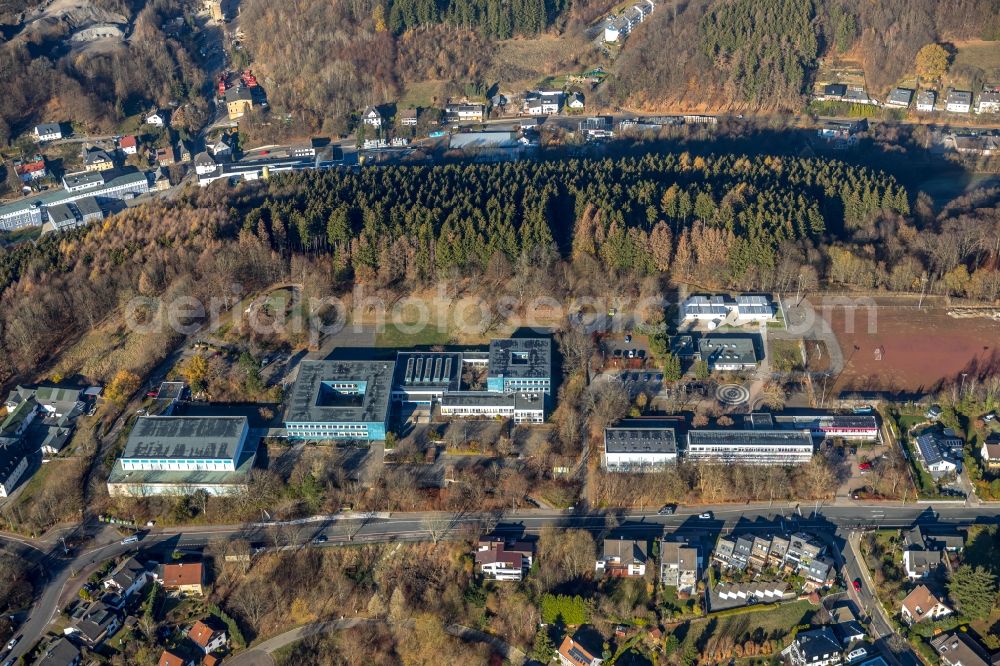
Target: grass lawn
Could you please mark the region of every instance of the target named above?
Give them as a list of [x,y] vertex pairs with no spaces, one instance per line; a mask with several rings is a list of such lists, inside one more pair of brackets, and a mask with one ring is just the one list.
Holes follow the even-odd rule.
[[772,339],[768,341],[768,354],[771,359],[772,369],[782,372],[798,371],[803,369],[803,363],[801,342],[797,340]]
[[748,607],[746,612],[715,618],[711,617],[694,620],[688,623],[688,630],[681,644],[681,653],[689,645],[702,646],[714,635],[728,635],[740,644],[759,631],[769,639],[781,640],[791,632],[797,625],[808,623],[819,608],[804,600],[783,604],[777,608],[755,611],[753,607]]
[[1000,42],[976,40],[972,40],[965,42],[959,42],[955,44],[958,50],[950,70],[955,70],[957,66],[965,65],[980,68],[988,72],[992,69],[1000,68]]
[[0,245],[9,246],[28,241],[33,241],[41,236],[41,227],[36,227],[30,226],[10,231],[0,232]]
[[447,96],[449,81],[439,80],[437,81],[424,81],[410,85],[406,90],[397,105],[397,110],[413,107],[424,108],[434,106],[438,107],[442,106]]
[[423,327],[418,331],[414,332],[404,331],[394,324],[385,324],[385,328],[376,334],[376,347],[391,347],[406,348],[418,346],[447,345],[450,339],[448,332],[429,325]]

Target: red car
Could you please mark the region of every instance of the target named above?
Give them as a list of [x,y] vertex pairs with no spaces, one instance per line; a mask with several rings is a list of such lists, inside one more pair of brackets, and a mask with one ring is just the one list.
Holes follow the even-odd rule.
[[859,470],[864,471],[872,469],[872,464],[869,462],[864,462],[860,464],[859,465]]
[[861,590],[861,583],[860,579],[855,579],[853,582],[853,587],[856,592],[860,592]]

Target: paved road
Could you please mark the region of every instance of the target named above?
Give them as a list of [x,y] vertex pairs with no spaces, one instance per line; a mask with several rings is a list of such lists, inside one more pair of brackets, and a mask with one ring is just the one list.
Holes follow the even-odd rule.
[[[40,567],[43,586],[25,624],[17,632],[25,637],[11,655],[19,656],[28,650],[42,634],[65,600],[72,598],[85,581],[87,571],[98,563],[124,554],[158,549],[165,552],[181,548],[198,548],[220,540],[247,539],[258,547],[289,549],[332,546],[340,544],[459,539],[495,520],[491,514],[477,513],[454,514],[433,512],[370,516],[347,514],[318,517],[314,520],[237,525],[188,527],[154,530],[137,544],[123,545],[113,529],[89,524],[86,530],[92,545],[68,558],[62,556],[61,546],[44,540],[0,539],[6,546],[24,554]],[[831,506],[784,504],[684,508],[673,516],[659,516],[654,511],[620,511],[618,532],[630,535],[652,537],[661,535],[665,530],[690,535],[722,534],[737,529],[744,531],[807,530],[840,535],[859,528],[901,528],[919,524],[940,523],[955,527],[1000,522],[1000,505],[938,504],[934,506],[841,502]],[[495,531],[510,535],[537,534],[545,527],[586,529],[597,533],[605,529],[605,512],[583,514],[548,510],[527,510],[503,515]],[[861,576],[858,566],[847,562],[849,575]],[[699,513],[712,511],[712,519],[699,519]],[[318,535],[326,536],[326,542],[312,542]]]

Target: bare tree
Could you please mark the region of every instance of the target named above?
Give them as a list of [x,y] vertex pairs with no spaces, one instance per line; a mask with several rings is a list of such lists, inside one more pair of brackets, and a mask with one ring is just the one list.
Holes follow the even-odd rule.
[[453,525],[453,520],[451,516],[446,514],[433,514],[421,521],[421,527],[426,530],[432,541],[435,544],[439,543],[446,535]]
[[267,612],[271,604],[270,591],[266,583],[242,585],[233,598],[234,607],[255,629],[259,629],[259,622]]

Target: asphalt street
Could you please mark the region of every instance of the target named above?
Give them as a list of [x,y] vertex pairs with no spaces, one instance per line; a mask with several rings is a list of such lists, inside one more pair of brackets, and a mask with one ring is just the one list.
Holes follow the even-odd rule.
[[[756,505],[683,508],[673,515],[658,515],[657,510],[575,513],[571,511],[529,510],[504,514],[432,512],[366,515],[345,513],[305,520],[234,525],[154,529],[135,544],[121,544],[121,536],[110,528],[94,526],[89,530],[89,544],[64,556],[61,545],[0,535],[2,546],[37,565],[41,584],[33,608],[16,634],[23,637],[9,656],[23,656],[42,634],[63,605],[73,598],[91,570],[104,561],[128,553],[160,554],[179,549],[198,549],[213,543],[245,538],[259,549],[294,549],[308,547],[329,547],[346,544],[459,539],[489,528],[504,536],[537,535],[545,528],[584,529],[600,534],[609,524],[608,514],[614,514],[615,534],[652,538],[670,531],[706,540],[733,531],[747,532],[808,531],[826,534],[842,552],[846,577],[862,579],[862,595],[851,595],[872,618],[877,635],[891,641],[891,628],[871,594],[872,584],[849,543],[851,531],[880,528],[905,528],[915,525],[941,524],[956,527],[996,523],[1000,517],[1000,506],[966,506],[962,504],[913,505],[868,505],[853,503],[837,505]],[[903,666],[915,665],[906,649],[896,655]]]

